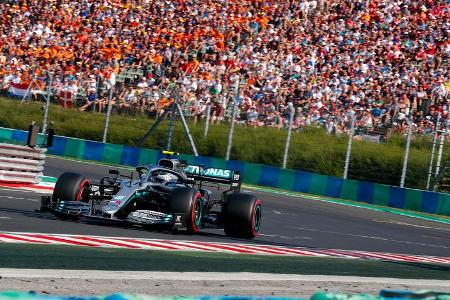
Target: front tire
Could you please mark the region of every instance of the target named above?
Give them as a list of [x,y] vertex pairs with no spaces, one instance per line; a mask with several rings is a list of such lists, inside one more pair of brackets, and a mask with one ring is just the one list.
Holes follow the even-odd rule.
[[182,187],[184,188],[179,188],[173,191],[171,196],[170,201],[171,208],[175,216],[180,215],[184,215],[185,224],[188,234],[197,234],[200,230],[201,224],[203,216],[203,209],[202,197],[200,192],[194,189],[187,187]]
[[253,195],[237,193],[229,195],[223,205],[222,212],[225,234],[230,237],[252,239],[256,237],[260,228],[261,222],[262,202]]
[[[88,202],[89,200],[89,194],[91,182],[87,177],[77,173],[67,172],[61,175],[58,179],[55,185],[52,198],[52,202],[57,203],[61,201]],[[62,213],[58,213],[57,216],[62,219],[73,219],[77,220],[81,217],[76,215],[75,216],[69,215]]]

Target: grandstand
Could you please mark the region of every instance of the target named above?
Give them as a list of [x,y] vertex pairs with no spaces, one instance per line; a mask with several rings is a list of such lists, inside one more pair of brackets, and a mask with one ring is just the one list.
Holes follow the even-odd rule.
[[[42,93],[51,93],[56,101],[61,95],[81,110],[105,111],[107,91],[111,86],[110,75],[115,72],[114,93],[114,110],[155,114],[171,101],[167,91],[170,85],[176,85],[180,92],[186,113],[192,117],[203,118],[208,110],[217,122],[228,118],[232,101],[239,101],[238,122],[250,126],[266,126],[282,128],[287,125],[290,113],[289,102],[295,109],[293,129],[309,126],[323,126],[331,133],[345,133],[350,129],[351,115],[355,116],[357,129],[368,136],[384,137],[393,131],[405,132],[407,118],[413,118],[415,133],[432,133],[440,113],[445,129],[449,110],[448,93],[450,86],[448,65],[450,53],[449,28],[449,3],[444,0],[400,0],[395,2],[386,0],[343,0],[279,1],[273,0],[241,1],[195,0],[71,1],[8,0],[0,2],[0,79],[2,94],[14,93],[33,83],[38,84],[31,89],[36,101]],[[234,95],[233,85],[239,77],[239,96]],[[216,109],[206,110],[208,103]]]

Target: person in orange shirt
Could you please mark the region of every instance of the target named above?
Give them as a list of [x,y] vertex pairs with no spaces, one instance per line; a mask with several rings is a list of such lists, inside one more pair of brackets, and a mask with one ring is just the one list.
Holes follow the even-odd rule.
[[198,60],[194,58],[190,63],[190,68],[192,73],[197,73],[199,69],[200,64]]
[[167,98],[163,97],[158,101],[157,106],[157,114],[159,118],[162,114],[163,114],[165,109],[170,105],[173,103],[173,98]]
[[152,62],[159,65],[162,64],[163,60],[163,56],[158,53],[156,53],[152,58]]

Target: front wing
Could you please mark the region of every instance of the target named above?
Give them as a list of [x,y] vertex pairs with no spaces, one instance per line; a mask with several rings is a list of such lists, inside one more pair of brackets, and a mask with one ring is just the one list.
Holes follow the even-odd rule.
[[100,210],[93,210],[91,204],[78,201],[64,201],[52,202],[51,196],[44,196],[41,200],[41,207],[40,211],[48,211],[60,216],[63,215],[74,217],[83,217],[92,221],[97,221],[102,223],[121,224],[154,225],[174,225],[175,228],[184,228],[186,223],[186,216],[181,214],[169,214],[156,211],[146,210],[139,210],[132,212],[124,219],[106,217],[100,213]]

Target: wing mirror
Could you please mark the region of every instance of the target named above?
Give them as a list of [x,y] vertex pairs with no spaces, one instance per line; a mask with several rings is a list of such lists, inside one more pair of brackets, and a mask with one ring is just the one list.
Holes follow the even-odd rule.
[[188,184],[195,184],[195,179],[191,178],[187,178],[186,180],[185,178],[185,183]]
[[178,164],[180,169],[185,169],[188,165],[187,161],[185,160],[179,160],[179,164]]

